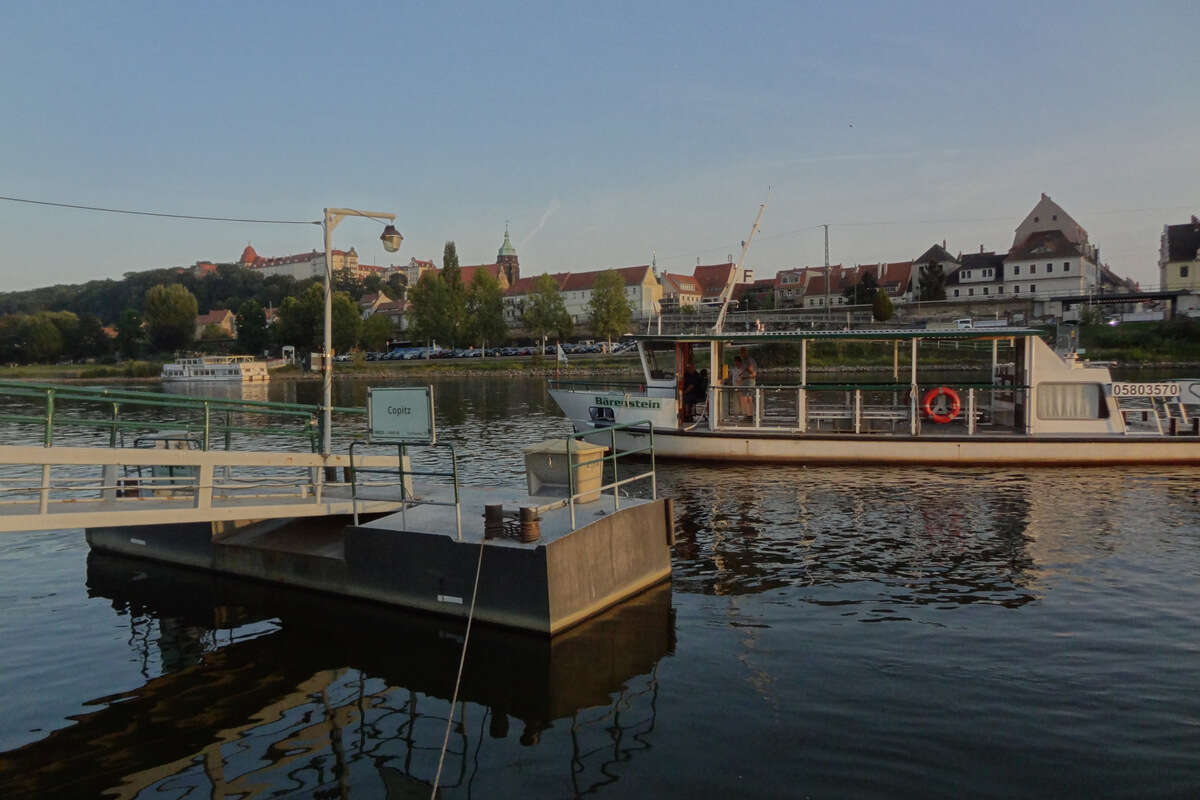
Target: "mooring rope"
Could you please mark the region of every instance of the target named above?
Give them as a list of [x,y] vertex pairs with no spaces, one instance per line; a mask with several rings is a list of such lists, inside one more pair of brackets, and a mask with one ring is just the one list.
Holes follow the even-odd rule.
[[463,673],[475,607],[483,552],[485,548],[484,540],[481,540],[470,604],[461,652],[459,665],[450,705],[445,732],[431,793],[431,800],[436,800],[439,783],[452,726],[460,686]]

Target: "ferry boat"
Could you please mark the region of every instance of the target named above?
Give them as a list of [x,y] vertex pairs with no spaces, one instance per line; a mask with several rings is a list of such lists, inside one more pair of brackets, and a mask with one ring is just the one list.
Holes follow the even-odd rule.
[[[643,377],[635,382],[552,380],[550,394],[579,433],[646,418],[652,423],[655,452],[660,457],[727,462],[754,462],[988,465],[1200,464],[1200,381],[1115,382],[1107,366],[1088,364],[1074,355],[1060,356],[1042,339],[1042,330],[1019,327],[978,329],[879,328],[635,336]],[[830,382],[815,382],[808,370],[809,348],[823,342],[823,356],[841,349],[862,350],[869,341],[892,351],[892,381],[868,383],[852,371]],[[755,385],[735,385],[728,374],[731,352],[745,348],[747,357],[767,343],[792,345],[798,352],[798,383],[766,384],[760,375]],[[974,349],[979,358],[977,376],[961,381],[932,378],[939,365],[921,366],[921,354],[935,348]],[[615,434],[617,448],[643,447],[651,432],[632,428]],[[687,365],[712,372],[707,386],[698,394]]]
[[180,358],[170,364],[164,364],[161,373],[161,380],[165,382],[240,382],[245,383],[270,381],[266,362],[251,356],[196,356]]

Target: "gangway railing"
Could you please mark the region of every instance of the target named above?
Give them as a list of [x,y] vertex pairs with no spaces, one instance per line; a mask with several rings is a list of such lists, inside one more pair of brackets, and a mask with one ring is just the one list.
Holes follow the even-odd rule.
[[[40,405],[42,413],[27,413],[0,408],[0,422],[31,424],[41,428],[43,446],[55,445],[56,433],[64,428],[109,431],[109,447],[120,447],[126,431],[181,432],[199,437],[203,451],[222,446],[231,450],[233,434],[291,437],[308,440],[312,451],[317,451],[321,438],[321,406],[282,402],[192,397],[135,390],[98,388],[19,381],[0,381],[0,401],[13,398]],[[235,415],[249,415],[258,419],[281,418],[292,425],[249,425],[245,419],[237,420]],[[333,413],[364,416],[364,408],[333,407]],[[157,419],[129,418],[130,410],[153,410]]]
[[[56,447],[0,445],[0,532],[258,519],[270,519],[352,513],[355,507],[350,484],[327,480],[327,472],[350,467],[349,456],[291,452],[254,452],[92,447]],[[399,494],[359,504],[359,508],[374,513],[394,510],[400,506]],[[358,457],[357,468],[387,467],[391,460],[378,456]],[[144,470],[143,477],[133,480],[124,477],[132,470]]]
[[[354,524],[359,525],[359,474],[366,474],[394,476],[395,480],[364,483],[364,487],[399,486],[400,494],[400,510],[403,515],[409,507],[417,505],[451,506],[455,508],[456,522],[456,539],[462,540],[460,489],[456,452],[453,445],[448,443],[436,443],[395,441],[367,442],[357,440],[349,446],[350,474],[349,481],[351,488]],[[449,471],[423,470],[411,470],[409,450],[414,448],[421,449],[448,449],[451,467]],[[453,502],[439,501],[416,495],[411,480],[413,476],[444,478],[450,478],[453,491]],[[359,466],[363,455],[358,455],[356,460],[356,446],[368,446],[396,447],[397,453],[395,466],[377,467]],[[372,500],[363,496],[363,500]]]
[[[575,506],[581,497],[602,494],[607,490],[612,489],[614,511],[620,509],[619,487],[642,480],[649,480],[652,499],[657,499],[656,474],[654,451],[654,425],[649,419],[618,424],[572,434],[567,440],[568,494],[566,501],[569,511],[571,530],[576,528],[576,515]],[[579,492],[577,472],[584,467],[600,464],[602,471],[606,463],[612,463],[613,480],[598,487],[589,486]],[[610,443],[606,454],[594,459],[577,463],[575,442],[583,441],[594,444],[588,437],[603,436],[607,432]],[[649,470],[621,479],[619,475],[619,460],[640,454],[648,454],[650,463]],[[635,431],[639,434],[645,432],[648,436],[648,444],[644,447],[633,447],[620,451],[617,446],[617,433],[622,431]]]

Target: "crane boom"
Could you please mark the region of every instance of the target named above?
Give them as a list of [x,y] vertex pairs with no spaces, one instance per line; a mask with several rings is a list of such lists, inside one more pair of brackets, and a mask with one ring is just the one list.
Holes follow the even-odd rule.
[[755,235],[758,230],[761,219],[770,196],[770,188],[769,186],[767,198],[761,203],[748,238],[744,241],[739,260],[729,276],[721,296],[721,305],[718,317],[713,329],[713,333],[722,333],[724,322],[735,284],[742,273],[743,267],[748,250]]

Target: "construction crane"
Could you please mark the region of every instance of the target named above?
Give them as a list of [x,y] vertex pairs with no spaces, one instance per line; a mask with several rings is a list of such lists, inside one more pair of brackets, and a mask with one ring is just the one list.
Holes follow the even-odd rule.
[[738,262],[730,274],[721,295],[721,305],[718,317],[713,329],[714,334],[723,332],[723,326],[734,287],[742,273],[746,256],[751,243],[759,227],[760,221],[770,196],[771,187],[768,187],[767,197],[761,204],[748,237],[742,244],[742,250]]

